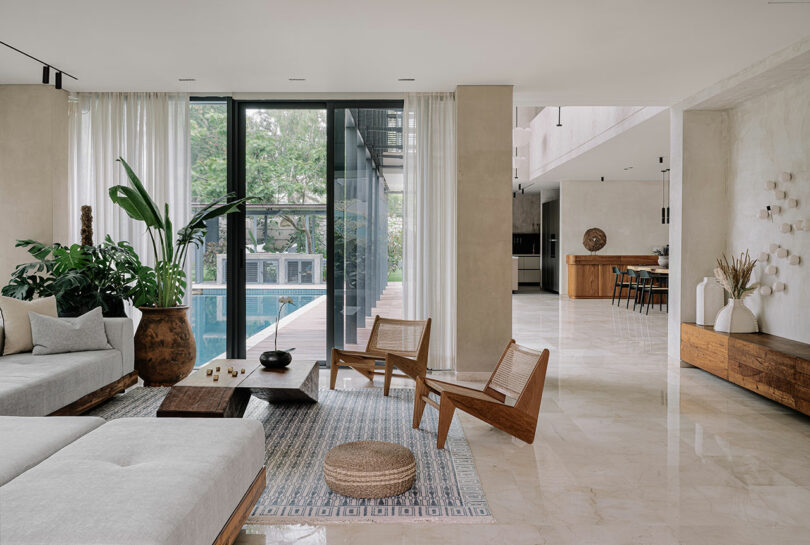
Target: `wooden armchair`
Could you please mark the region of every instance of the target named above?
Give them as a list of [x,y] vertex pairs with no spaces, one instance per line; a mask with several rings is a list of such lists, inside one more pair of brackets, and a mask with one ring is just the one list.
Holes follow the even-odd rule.
[[[417,380],[414,403],[413,429],[419,427],[426,403],[439,410],[437,448],[443,449],[455,409],[460,409],[528,443],[532,443],[534,439],[544,383],[548,364],[549,350],[538,352],[520,346],[511,340],[492,374],[483,391],[419,376]],[[517,399],[513,406],[505,404],[506,396]],[[438,402],[428,396],[432,393],[439,396]]]
[[[384,374],[384,395],[388,397],[392,376],[409,377],[415,380],[426,375],[431,322],[430,318],[424,321],[389,319],[376,316],[365,352],[349,351],[333,348],[331,362],[330,389],[335,389],[336,381],[339,365],[349,366],[371,380],[376,375]],[[377,361],[384,361],[384,371],[378,370]],[[405,374],[393,374],[395,367]]]

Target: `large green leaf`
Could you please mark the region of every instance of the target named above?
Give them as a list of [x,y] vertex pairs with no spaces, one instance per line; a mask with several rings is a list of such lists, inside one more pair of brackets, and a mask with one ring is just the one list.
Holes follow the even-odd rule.
[[146,210],[142,220],[146,222],[149,227],[156,227],[162,229],[163,226],[157,206],[148,193],[140,180],[125,160],[121,156],[116,160],[121,162],[124,167],[130,181],[140,197],[143,204]]

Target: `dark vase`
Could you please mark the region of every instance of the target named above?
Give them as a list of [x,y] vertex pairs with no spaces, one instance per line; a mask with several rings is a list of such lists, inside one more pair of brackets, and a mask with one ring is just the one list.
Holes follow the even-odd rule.
[[139,307],[143,314],[134,337],[135,367],[146,386],[170,386],[188,376],[194,368],[196,357],[196,345],[191,326],[187,316],[188,306],[165,308]]
[[289,365],[292,360],[292,355],[286,351],[280,351],[268,351],[262,353],[259,359],[260,363],[266,368],[271,369],[276,369],[283,368]]

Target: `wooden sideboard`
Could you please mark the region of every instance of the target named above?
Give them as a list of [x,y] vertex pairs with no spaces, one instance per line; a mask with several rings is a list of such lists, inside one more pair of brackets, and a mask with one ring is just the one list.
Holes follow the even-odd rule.
[[658,256],[654,255],[567,255],[566,260],[568,272],[568,297],[573,298],[610,298],[613,292],[614,278],[612,267],[616,266],[625,271],[628,265],[658,265]]
[[681,359],[686,362],[742,387],[810,416],[810,344],[803,343],[763,333],[732,334],[717,332],[710,326],[701,326],[691,323],[681,323]]

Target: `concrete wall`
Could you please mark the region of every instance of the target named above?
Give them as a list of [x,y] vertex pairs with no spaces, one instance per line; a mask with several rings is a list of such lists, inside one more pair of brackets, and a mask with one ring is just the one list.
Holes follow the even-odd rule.
[[522,194],[518,193],[512,200],[512,228],[514,233],[540,233],[542,205],[541,193],[532,193]]
[[511,273],[512,212],[511,171],[512,160],[511,135],[513,114],[512,105],[512,86],[458,86],[456,90],[457,114],[457,278],[457,370],[461,379],[492,371],[512,334]]
[[[770,256],[770,263],[779,267],[776,276],[765,275],[765,263],[757,266],[756,279],[771,286],[778,280],[788,285],[784,292],[765,297],[755,294],[746,299],[746,304],[757,314],[761,331],[810,343],[810,255],[810,231],[794,231],[786,234],[778,232],[782,223],[803,220],[810,222],[810,97],[810,77],[799,80],[742,103],[728,112],[730,151],[727,200],[728,206],[726,253],[737,254],[748,249],[755,258],[772,243],[777,243],[802,259],[800,266],[790,266],[786,260]],[[778,184],[779,189],[786,191],[788,197],[798,199],[798,208],[790,209],[771,192],[764,189],[765,180],[777,180],[781,171],[793,172],[793,181]],[[756,219],[756,212],[769,204],[782,206],[783,210],[773,221]]]
[[562,181],[560,190],[560,293],[566,296],[568,288],[566,254],[583,255],[589,253],[582,244],[583,233],[589,228],[597,227],[606,232],[607,244],[598,254],[622,255],[649,254],[654,247],[661,247],[668,243],[668,226],[661,223],[662,182],[618,181],[601,182],[595,181]]
[[696,286],[705,276],[712,276],[716,258],[720,256],[725,248],[728,212],[726,193],[729,156],[728,113],[724,111],[687,111],[673,113],[671,124],[672,137],[671,142],[671,218],[670,231],[672,235],[670,271],[669,353],[679,358],[680,322],[693,322],[696,318]]
[[56,241],[64,242],[67,236],[68,116],[68,93],[44,85],[0,85],[0,284],[4,285],[16,265],[30,259],[24,250],[13,248],[16,239],[30,238],[49,243]]

